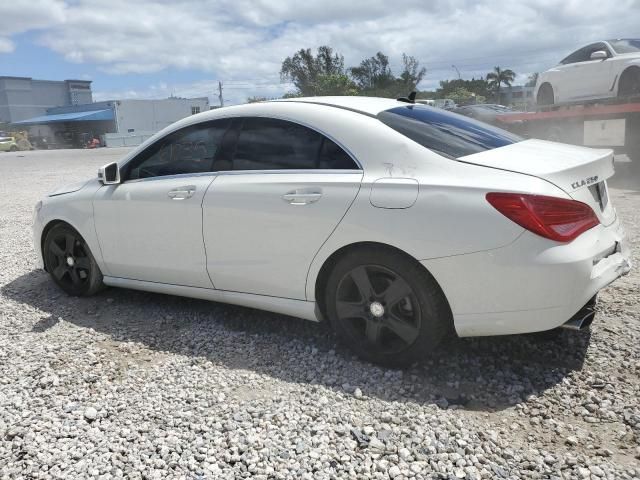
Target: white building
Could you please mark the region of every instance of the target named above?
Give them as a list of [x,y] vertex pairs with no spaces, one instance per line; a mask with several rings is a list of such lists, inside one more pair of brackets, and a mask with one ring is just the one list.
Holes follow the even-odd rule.
[[92,103],[91,81],[83,80],[66,80],[62,81],[42,80],[24,77],[0,76],[0,123],[11,123],[20,121],[45,114],[48,108],[59,106],[65,106]]
[[47,109],[46,114],[12,123],[16,127],[28,127],[31,136],[38,139],[45,138],[48,147],[79,147],[85,145],[88,140],[98,136],[106,146],[130,146],[139,144],[158,131],[184,117],[210,110],[208,97],[184,98],[173,97],[160,100],[143,100],[127,99],[98,102],[87,104],[56,107]]

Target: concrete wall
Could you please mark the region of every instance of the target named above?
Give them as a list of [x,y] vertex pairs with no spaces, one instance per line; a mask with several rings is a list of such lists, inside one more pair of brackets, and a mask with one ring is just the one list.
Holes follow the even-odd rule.
[[91,82],[79,80],[52,81],[44,80],[36,80],[26,77],[0,77],[0,121],[9,122],[15,122],[46,114],[48,108],[79,103],[92,103]]
[[[80,121],[33,125],[27,127],[32,135],[49,137],[51,143],[58,143],[70,135],[91,134],[100,136],[107,146],[137,146],[158,131],[180,119],[192,115],[193,108],[202,112],[210,110],[207,97],[193,99],[173,98],[158,100],[119,100],[105,101],[86,104],[59,106],[46,109],[46,114],[51,115],[111,109],[118,120],[100,121]],[[39,114],[27,116],[30,118]]]
[[158,100],[120,100],[116,102],[116,107],[118,131],[121,134],[144,132],[156,132],[170,125],[176,121],[192,114],[192,107],[198,108],[201,113],[209,110],[209,103],[206,97],[191,99],[173,98]]
[[140,132],[135,134],[107,133],[102,138],[105,147],[130,147],[137,146],[141,144],[153,135],[153,132]]

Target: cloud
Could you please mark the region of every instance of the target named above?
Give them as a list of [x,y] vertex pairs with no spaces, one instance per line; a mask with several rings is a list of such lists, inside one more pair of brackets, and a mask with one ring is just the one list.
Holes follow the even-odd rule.
[[9,53],[13,51],[14,49],[14,44],[8,38],[0,36],[0,53]]
[[45,28],[49,28],[63,21],[66,4],[61,0],[30,0],[25,2],[17,1],[5,1],[0,4],[0,53],[8,53],[14,51],[15,45],[11,40],[11,36],[29,31]]
[[[189,98],[206,96],[210,98],[212,105],[218,105],[218,81],[199,81],[198,82],[188,83],[169,84],[162,82],[140,89],[105,90],[93,93],[94,101],[103,101],[117,99],[160,99],[173,96]],[[248,97],[254,96],[268,98],[278,98],[294,88],[290,83],[283,84],[279,82],[235,82],[225,82],[223,86],[223,99],[225,105],[230,105],[244,103]]]
[[344,55],[348,66],[381,50],[391,57],[392,67],[397,67],[403,52],[416,56],[429,70],[423,88],[436,86],[439,79],[456,77],[454,64],[464,78],[479,77],[496,65],[515,70],[524,79],[529,72],[544,70],[581,45],[597,39],[635,35],[640,21],[640,0],[618,0],[615,8],[604,8],[600,0],[526,0],[500,3],[490,0],[436,0],[426,3],[421,0],[395,0],[392,6],[386,0],[332,0],[301,2],[297,0],[177,0],[171,1],[129,0],[40,0],[21,3],[15,0],[0,10],[0,51],[11,49],[11,35],[40,28],[39,42],[74,63],[95,65],[103,71],[113,75],[153,73],[169,69],[198,71],[227,82],[242,81],[255,88],[247,96],[258,92],[282,90],[278,74],[282,60],[301,48],[328,44]]

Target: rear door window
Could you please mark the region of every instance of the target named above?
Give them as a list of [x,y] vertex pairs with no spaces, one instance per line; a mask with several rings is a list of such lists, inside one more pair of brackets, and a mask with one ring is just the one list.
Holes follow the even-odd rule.
[[357,165],[345,151],[328,138],[317,132],[300,124],[278,119],[258,117],[244,118],[238,137],[233,162],[233,170],[297,170],[320,169],[358,169]]
[[394,108],[381,112],[377,115],[378,119],[391,128],[432,151],[449,158],[457,158],[519,142],[522,138],[509,132],[471,118],[439,109],[420,105],[410,105]]

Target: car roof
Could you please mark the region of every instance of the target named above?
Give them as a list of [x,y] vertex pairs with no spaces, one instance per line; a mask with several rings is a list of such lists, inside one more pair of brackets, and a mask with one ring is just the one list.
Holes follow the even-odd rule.
[[396,107],[407,106],[408,103],[393,99],[376,97],[354,96],[328,96],[324,97],[301,97],[286,99],[277,99],[270,102],[292,102],[307,103],[335,107],[374,116],[383,111]]
[[[288,99],[281,99],[236,105],[214,109],[186,117],[162,129],[133,150],[122,160],[123,164],[129,161],[141,151],[160,138],[180,129],[203,122],[226,118],[249,116],[268,116],[278,110],[282,113],[282,108],[293,111],[300,110],[301,112],[322,109],[330,110],[336,108],[347,112],[355,117],[369,118],[374,117],[380,112],[397,107],[405,107],[412,104],[387,98],[342,96],[335,96],[331,97],[299,97]],[[429,108],[423,105],[419,106]]]

